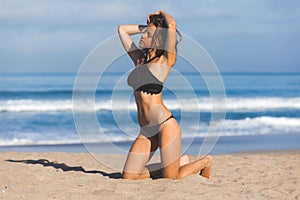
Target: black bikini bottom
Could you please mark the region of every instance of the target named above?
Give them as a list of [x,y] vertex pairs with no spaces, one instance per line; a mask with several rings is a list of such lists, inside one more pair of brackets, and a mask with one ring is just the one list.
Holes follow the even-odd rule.
[[176,119],[175,118],[172,113],[171,116],[167,118],[167,119],[162,122],[158,124],[152,125],[141,126],[141,133],[145,136],[149,138],[154,136],[159,133],[159,132],[161,129],[161,125],[162,125],[170,119],[172,118]]

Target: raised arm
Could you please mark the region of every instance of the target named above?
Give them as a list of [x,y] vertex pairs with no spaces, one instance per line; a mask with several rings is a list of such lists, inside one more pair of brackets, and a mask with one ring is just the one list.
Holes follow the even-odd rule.
[[144,57],[144,56],[141,50],[136,46],[134,42],[131,38],[130,35],[138,34],[143,32],[147,26],[145,25],[119,25],[118,30],[119,36],[123,46],[126,51],[134,63],[135,65],[139,65]]
[[163,11],[161,11],[161,13],[165,18],[166,24],[168,25],[167,38],[165,45],[166,52],[167,62],[169,66],[173,66],[175,64],[176,60],[176,54],[177,56],[176,47],[176,23],[174,19],[170,15]]
[[176,22],[172,16],[171,16],[167,13],[163,11],[158,11],[149,15],[148,16],[148,22],[151,15],[156,15],[158,14],[165,18],[165,21],[168,27],[166,40],[164,48],[166,51],[167,64],[168,66],[172,66],[175,64],[176,60],[176,54],[177,56],[176,47],[177,42],[176,39]]

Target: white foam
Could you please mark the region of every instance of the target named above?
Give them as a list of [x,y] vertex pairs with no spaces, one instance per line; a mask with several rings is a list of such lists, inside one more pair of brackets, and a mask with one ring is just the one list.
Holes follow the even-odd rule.
[[262,117],[251,118],[247,118],[239,120],[226,120],[222,134],[224,136],[247,135],[251,135],[274,134],[281,134],[296,133],[300,133],[300,119],[298,118],[277,117],[261,116]]
[[[231,136],[254,135],[277,134],[286,134],[293,133],[300,134],[300,119],[296,118],[276,117],[262,116],[262,117],[239,119],[241,120],[225,120],[223,131],[219,133],[211,132],[207,133],[208,128],[208,124],[200,122],[199,126],[188,126],[186,127],[182,126],[182,138],[190,138],[210,136]],[[132,131],[126,135],[118,133],[115,129],[113,134],[109,134],[114,131],[110,129],[103,129],[106,135],[108,133],[109,135],[99,137],[99,134],[90,134],[82,135],[80,140],[76,134],[60,136],[53,134],[43,134],[43,136],[39,135],[39,133],[34,133],[30,134],[22,133],[18,134],[18,138],[8,139],[0,138],[0,146],[25,145],[52,145],[75,144],[81,144],[84,140],[84,143],[93,143],[116,142],[122,142],[133,141],[136,135],[131,135]]]
[[72,110],[73,106],[72,105],[72,101],[70,100],[8,100],[6,101],[0,101],[0,113],[1,111],[12,112],[39,112],[58,111],[65,111]]
[[299,109],[300,107],[300,99],[299,97],[291,98],[287,98],[267,97],[258,97],[256,98],[228,98],[226,101],[226,106],[227,110],[239,111],[243,111],[254,110],[254,111],[259,110],[263,110],[284,109],[289,108],[294,109]]
[[[179,110],[191,112],[216,111],[223,109],[233,112],[262,111],[266,110],[287,109],[300,109],[300,97],[288,98],[264,97],[258,98],[249,98],[243,97],[239,98],[231,97],[226,99],[226,101],[216,101],[212,102],[211,98],[205,97],[206,98],[192,99],[187,99],[173,100],[169,99],[165,100],[165,103],[170,110]],[[0,101],[0,112],[49,112],[72,111],[74,107],[72,100],[32,100],[5,100]],[[76,102],[75,110],[79,111],[83,111],[120,110],[136,110],[136,106],[133,101],[129,102],[124,100],[118,100],[113,102],[110,100],[101,100],[94,102],[90,100],[81,100]]]
[[48,140],[45,138],[41,140],[36,139],[24,138],[3,139],[0,139],[0,146],[13,146],[18,145],[22,146],[29,145],[60,145],[75,144],[79,144],[86,143],[84,144],[91,143],[98,143],[117,142],[121,142],[132,141],[135,139],[131,137],[121,136],[115,136],[99,138],[98,135],[94,135],[94,137],[87,138],[81,139],[67,139],[69,138],[59,139],[55,140],[51,139]]

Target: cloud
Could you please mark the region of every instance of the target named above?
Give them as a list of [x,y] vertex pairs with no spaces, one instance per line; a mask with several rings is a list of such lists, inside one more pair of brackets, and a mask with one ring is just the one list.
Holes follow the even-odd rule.
[[[254,54],[259,57],[266,53],[259,51],[260,43],[264,43],[265,38],[270,38],[281,43],[276,50],[270,48],[267,52],[270,58],[282,49],[283,54],[295,55],[291,53],[299,49],[296,44],[299,40],[297,36],[300,32],[300,27],[298,23],[300,19],[299,8],[300,3],[295,0],[284,2],[277,0],[256,1],[248,0],[243,1],[233,0],[222,1],[218,0],[192,0],[188,2],[177,0],[170,2],[155,1],[145,2],[138,0],[125,1],[121,0],[100,1],[92,0],[88,1],[74,0],[28,0],[24,1],[12,0],[2,0],[0,10],[0,71],[4,71],[3,67],[9,66],[8,70],[22,66],[38,65],[43,66],[59,66],[63,65],[74,66],[78,65],[88,52],[100,42],[117,32],[117,26],[122,23],[145,23],[146,15],[154,11],[162,9],[170,13],[178,21],[178,30],[196,39],[209,45],[208,47],[218,48],[216,58],[221,57],[222,51],[228,52],[227,46],[221,46],[227,39],[237,48],[243,48],[241,41],[246,40],[257,42],[251,46],[259,49]],[[293,59],[294,66],[300,63],[297,59]],[[266,49],[271,42],[266,43]],[[243,52],[237,49],[236,53]],[[240,55],[241,59],[246,55]]]
[[[67,66],[69,68],[79,66],[82,61],[92,48],[100,42],[113,34],[117,34],[117,26],[122,19],[126,19],[126,16],[133,21],[141,18],[137,13],[140,9],[133,9],[127,2],[110,0],[106,2],[90,1],[34,1],[36,0],[20,1],[10,0],[1,2],[0,13],[0,22],[2,25],[0,28],[0,41],[1,45],[0,50],[0,71],[22,71],[33,70],[37,71],[56,70],[60,71],[61,66]],[[146,18],[144,13],[140,14]],[[143,5],[138,4],[137,8]]]
[[3,21],[18,22],[16,21],[27,22],[29,26],[31,22],[35,23],[37,22],[42,23],[46,23],[51,26],[53,24],[57,25],[61,24],[68,25],[78,25],[86,23],[101,22],[109,22],[113,20],[117,20],[122,17],[127,16],[131,18],[135,18],[135,13],[130,9],[130,5],[120,1],[101,2],[101,3],[96,2],[84,1],[63,1],[56,3],[52,1],[38,1],[31,0],[27,1],[8,1],[0,6],[0,20]]

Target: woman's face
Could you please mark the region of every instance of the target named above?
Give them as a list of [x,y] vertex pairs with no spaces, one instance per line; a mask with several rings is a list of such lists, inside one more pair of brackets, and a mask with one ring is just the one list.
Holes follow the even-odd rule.
[[155,32],[156,28],[154,24],[150,23],[142,35],[140,40],[139,43],[139,47],[142,48],[151,48],[155,47],[153,45],[153,36]]

